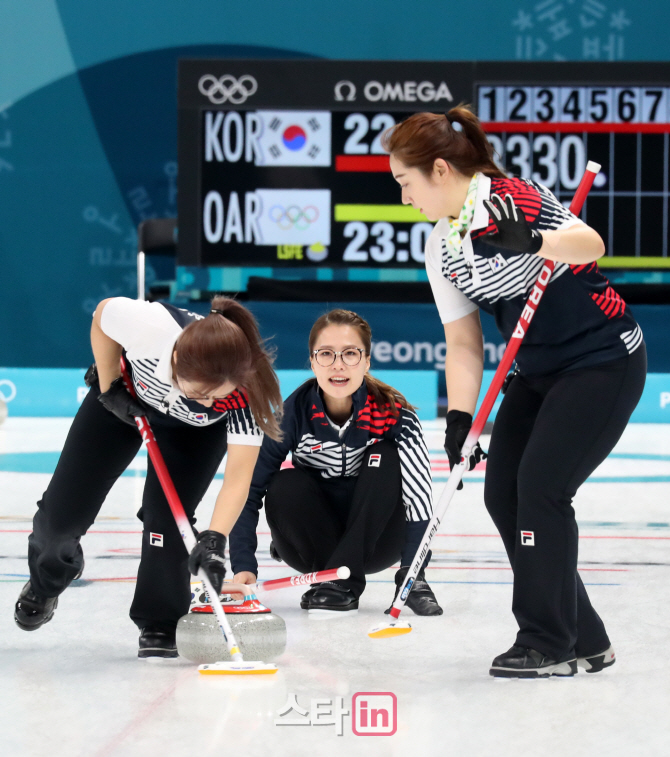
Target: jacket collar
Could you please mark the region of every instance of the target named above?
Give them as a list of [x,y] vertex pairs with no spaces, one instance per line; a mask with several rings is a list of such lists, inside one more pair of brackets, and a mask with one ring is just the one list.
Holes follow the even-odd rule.
[[[330,424],[326,415],[325,405],[318,384],[315,379],[309,395],[309,416],[311,421],[331,433],[334,439],[340,441],[340,438],[336,430]],[[352,410],[353,414],[352,421],[344,436],[348,436],[356,428],[356,424],[360,410],[365,407],[368,396],[368,392],[366,383],[364,380],[360,387],[352,396]]]
[[483,203],[486,200],[490,199],[491,178],[481,173],[478,174],[477,189],[473,219],[469,232],[479,229],[487,227],[489,222],[489,215],[487,210]]

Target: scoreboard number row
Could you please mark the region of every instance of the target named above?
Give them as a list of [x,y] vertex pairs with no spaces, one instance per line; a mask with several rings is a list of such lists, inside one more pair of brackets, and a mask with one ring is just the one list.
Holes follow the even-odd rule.
[[497,155],[495,156],[502,168],[508,167],[514,175],[523,178],[529,178],[551,189],[556,188],[559,183],[562,188],[569,190],[576,189],[585,170],[587,161],[585,143],[580,135],[564,135],[558,139],[553,135],[546,134],[530,136],[518,134],[502,137],[492,134],[487,134],[488,140],[492,144]]
[[[370,226],[362,221],[353,221],[346,224],[343,230],[343,237],[351,240],[346,247],[342,258],[344,263],[365,263],[371,260],[377,263],[386,263],[394,261],[404,264],[410,260],[422,265],[425,261],[425,245],[433,227],[432,223],[418,222],[411,225],[408,231],[406,228],[398,229],[390,222],[376,222]],[[370,236],[373,243],[366,249],[362,249],[368,242]]]
[[478,115],[482,122],[507,122],[530,123],[540,122],[561,123],[652,123],[664,124],[670,122],[670,88],[660,86],[638,87],[593,86],[587,87],[565,87],[480,86],[478,90]]
[[[386,130],[395,126],[396,122],[393,116],[387,113],[378,113],[370,119],[362,113],[350,113],[344,121],[344,130],[352,132],[347,139],[344,146],[344,153],[357,155],[370,154],[386,154],[381,144],[381,137]],[[370,143],[370,132],[376,134]]]

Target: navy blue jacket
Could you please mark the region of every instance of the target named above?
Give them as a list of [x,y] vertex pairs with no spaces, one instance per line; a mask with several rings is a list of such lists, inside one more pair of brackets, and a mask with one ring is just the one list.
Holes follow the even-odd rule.
[[258,569],[255,553],[257,546],[256,530],[263,498],[272,478],[280,469],[289,453],[295,467],[318,472],[323,479],[334,479],[358,475],[363,456],[368,446],[382,440],[392,439],[397,445],[401,464],[402,494],[407,519],[406,542],[401,558],[402,565],[409,564],[415,554],[432,513],[432,485],[429,457],[420,423],[414,411],[403,408],[397,403],[398,416],[394,416],[389,408],[379,408],[365,383],[354,393],[352,418],[342,437],[327,419],[322,399],[315,380],[311,379],[299,387],[284,403],[284,414],[281,426],[284,436],[282,443],[265,436],[254,472],[247,502],[230,535],[230,553],[233,572],[249,571],[257,575]]

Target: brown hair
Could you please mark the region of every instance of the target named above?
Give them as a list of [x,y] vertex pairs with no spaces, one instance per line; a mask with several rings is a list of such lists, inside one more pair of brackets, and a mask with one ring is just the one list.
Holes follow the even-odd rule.
[[[372,335],[370,326],[366,320],[354,312],[342,309],[334,309],[318,318],[312,327],[309,337],[309,351],[311,357],[319,335],[328,325],[346,325],[357,329],[367,355],[370,356]],[[379,407],[387,406],[395,416],[399,415],[396,402],[404,408],[414,410],[403,395],[391,386],[377,379],[367,372],[365,378],[367,388]]]
[[175,347],[178,357],[176,368],[177,375],[182,379],[203,384],[208,391],[228,382],[246,391],[252,413],[261,430],[273,439],[281,440],[280,424],[282,401],[278,379],[272,365],[274,357],[266,348],[260,335],[257,323],[253,315],[237,301],[223,296],[216,296],[212,301],[210,314],[189,324],[178,337]]
[[429,176],[432,172],[435,160],[442,158],[460,173],[468,177],[479,171],[489,177],[505,178],[507,174],[494,162],[494,148],[489,142],[478,118],[467,105],[462,104],[451,109],[446,115],[423,112],[413,114],[404,121],[389,129],[382,135],[381,144],[387,152],[394,155],[399,161],[408,167],[418,168],[424,175]]

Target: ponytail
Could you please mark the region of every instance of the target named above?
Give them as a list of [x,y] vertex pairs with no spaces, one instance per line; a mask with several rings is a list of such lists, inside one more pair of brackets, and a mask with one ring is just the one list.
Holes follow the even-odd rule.
[[[365,349],[366,355],[371,355],[371,329],[368,322],[359,315],[351,311],[340,309],[335,309],[319,317],[312,327],[309,337],[309,351],[311,356],[320,334],[330,324],[351,326],[357,330]],[[411,410],[415,409],[400,392],[366,372],[364,379],[369,393],[379,408],[388,408],[395,417],[399,415],[398,406]]]
[[431,174],[436,159],[442,158],[461,174],[467,176],[480,172],[489,177],[505,178],[506,174],[494,161],[494,148],[489,142],[478,118],[468,106],[462,104],[451,109],[446,114],[416,113],[385,132],[381,140],[383,148],[407,167],[416,167],[427,176]]
[[261,430],[273,439],[281,440],[280,425],[282,402],[278,379],[273,368],[274,356],[264,345],[254,316],[243,306],[235,300],[222,296],[217,296],[212,300],[210,312],[206,318],[192,322],[182,332],[174,346],[178,354],[177,374],[187,381],[200,383],[209,390],[229,381],[246,392],[251,410]]

